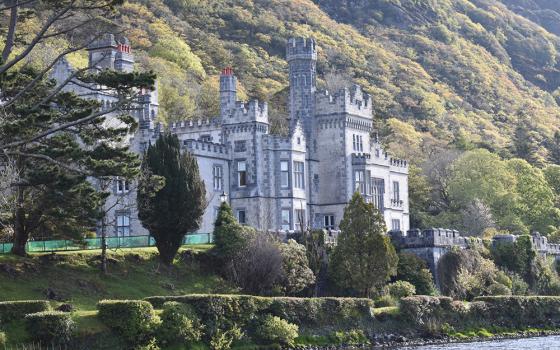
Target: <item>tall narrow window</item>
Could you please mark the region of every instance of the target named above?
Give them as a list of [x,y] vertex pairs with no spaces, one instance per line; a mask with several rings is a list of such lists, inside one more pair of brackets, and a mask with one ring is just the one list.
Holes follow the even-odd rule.
[[247,184],[247,175],[246,162],[244,161],[238,161],[237,164],[238,186],[241,187],[245,187]]
[[371,178],[371,183],[373,203],[376,208],[383,213],[384,209],[384,200],[385,186],[384,179],[380,178]]
[[120,237],[125,236],[129,236],[130,234],[130,216],[127,214],[121,213],[116,215],[116,221],[117,235]]
[[281,214],[281,226],[282,230],[289,230],[291,229],[290,210],[288,209],[282,209]]
[[401,229],[401,223],[399,219],[392,219],[392,231],[400,231]]
[[213,168],[213,187],[215,191],[222,191],[223,189],[223,169],[221,165],[214,165]]
[[304,163],[302,162],[294,161],[293,165],[294,167],[294,187],[299,189],[303,189],[305,188],[304,169]]
[[281,187],[284,188],[288,188],[289,186],[289,162],[287,161],[282,161],[280,162],[281,178]]
[[305,209],[296,209],[295,212],[295,229],[299,231],[304,230],[305,230],[306,226],[306,213]]
[[400,202],[400,188],[399,183],[398,181],[394,181],[393,184],[393,201],[398,202]]
[[355,171],[355,190],[359,192],[360,194],[365,195],[365,174],[363,170],[359,170]]
[[246,214],[245,210],[238,210],[237,213],[238,222],[241,224],[246,224]]
[[125,179],[117,178],[116,181],[116,193],[119,194],[124,194],[129,192],[130,190],[130,186],[129,181]]
[[359,145],[359,151],[362,152],[363,152],[363,136],[359,135],[358,138],[359,136],[359,142],[358,147]]
[[357,148],[357,135],[353,134],[352,137],[353,135],[353,150],[355,151],[359,150]]
[[335,228],[334,219],[334,215],[325,215],[324,218],[324,228],[327,229],[331,230]]

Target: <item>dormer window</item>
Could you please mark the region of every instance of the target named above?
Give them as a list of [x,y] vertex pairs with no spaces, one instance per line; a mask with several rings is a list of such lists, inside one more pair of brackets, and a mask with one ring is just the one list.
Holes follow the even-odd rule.
[[128,180],[124,179],[117,178],[116,181],[116,193],[119,194],[125,194],[129,192],[130,190],[130,185]]

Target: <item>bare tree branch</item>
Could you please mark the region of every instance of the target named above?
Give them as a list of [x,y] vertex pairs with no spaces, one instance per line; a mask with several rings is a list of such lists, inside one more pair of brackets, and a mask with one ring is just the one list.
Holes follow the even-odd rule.
[[13,59],[0,66],[0,74],[4,73],[10,68],[26,57],[43,38],[45,34],[52,26],[56,22],[65,14],[72,9],[74,1],[71,4],[65,7],[61,10],[52,15],[46,22],[41,29],[35,36],[23,52],[22,52]]
[[12,0],[12,5],[10,13],[10,19],[8,31],[6,39],[5,46],[2,53],[2,62],[6,62],[11,52],[13,47],[16,29],[18,18],[18,4],[19,0]]

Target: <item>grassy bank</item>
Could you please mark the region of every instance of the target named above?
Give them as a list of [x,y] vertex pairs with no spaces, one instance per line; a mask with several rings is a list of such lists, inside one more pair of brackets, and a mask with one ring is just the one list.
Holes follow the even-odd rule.
[[109,252],[109,273],[105,276],[100,273],[100,251],[67,252],[52,254],[40,254],[32,255],[28,258],[22,258],[9,255],[0,255],[0,301],[17,300],[48,299],[58,302],[70,303],[80,311],[94,311],[96,303],[101,299],[139,299],[155,295],[180,295],[192,293],[227,293],[233,291],[232,287],[222,279],[203,266],[193,257],[208,250],[210,246],[189,246],[182,248],[172,269],[160,266],[155,248],[123,249]]

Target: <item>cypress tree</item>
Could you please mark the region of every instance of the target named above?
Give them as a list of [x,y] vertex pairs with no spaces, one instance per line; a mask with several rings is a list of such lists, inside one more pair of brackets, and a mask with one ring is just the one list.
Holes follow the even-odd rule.
[[[181,153],[179,140],[176,135],[162,134],[154,144],[149,146],[142,163],[142,174],[139,181],[137,199],[138,215],[143,225],[155,239],[161,261],[166,265],[171,265],[186,233],[193,232],[199,228],[201,218],[204,213],[206,204],[204,183],[200,177],[198,165],[195,157],[187,151]],[[163,186],[158,189],[154,187],[154,179],[163,179]]]
[[372,203],[367,203],[359,193],[355,193],[345,209],[343,219],[340,225],[341,232],[332,256],[330,266],[334,281],[342,288],[350,288],[365,297],[370,297],[372,293],[379,292],[390,278],[396,274],[398,259],[395,249],[386,234],[386,226],[382,214],[376,209]]

